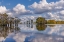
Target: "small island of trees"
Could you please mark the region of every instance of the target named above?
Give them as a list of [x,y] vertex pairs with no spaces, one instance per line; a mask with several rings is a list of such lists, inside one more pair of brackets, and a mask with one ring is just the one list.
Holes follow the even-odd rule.
[[42,17],[38,17],[36,20],[36,23],[39,24],[64,24],[64,21],[60,21],[52,20],[46,20],[46,19]]

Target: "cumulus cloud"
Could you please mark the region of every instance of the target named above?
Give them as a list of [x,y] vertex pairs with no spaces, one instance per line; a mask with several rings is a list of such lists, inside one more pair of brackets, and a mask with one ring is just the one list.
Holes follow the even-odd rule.
[[[26,9],[25,5],[21,4],[17,4],[14,8],[13,6],[13,9],[9,9],[9,10],[5,8],[7,7],[3,6],[0,6],[0,10],[1,8],[0,13],[5,13],[5,12],[10,16],[14,16],[21,17],[21,15],[36,14],[39,14],[44,17],[48,19],[52,19],[59,20],[57,19],[61,20],[59,19],[64,19],[64,0],[60,0],[56,2],[51,2],[49,3],[45,0],[40,0],[40,2],[36,3],[38,2],[35,2],[31,5],[28,7],[34,10],[30,10]],[[41,15],[42,14],[44,15]],[[30,17],[29,16],[29,18],[30,18]]]
[[5,6],[0,6],[0,13],[6,13],[7,10]]
[[59,12],[64,15],[64,10],[63,10],[61,11]]
[[[26,9],[24,5],[20,4],[18,4],[14,7],[12,8],[14,9],[6,9],[6,7],[0,8],[2,9],[1,12],[4,13],[4,12],[8,14],[9,16],[14,17],[15,16],[16,17],[20,17],[22,15],[28,14],[32,14],[32,11]],[[4,9],[4,10],[3,11],[3,9]]]
[[13,9],[16,13],[25,12],[26,12],[25,6],[20,4],[18,4],[18,5],[13,8]]
[[8,9],[4,6],[0,6],[0,12],[1,14],[6,13],[10,16],[12,17],[13,16],[13,12],[10,11],[10,9]]
[[14,16],[13,12],[8,11],[7,14],[11,17],[13,17]]
[[14,17],[14,16],[19,17],[22,15],[28,14],[32,14],[32,11],[26,9],[24,5],[20,4],[18,4],[14,7],[12,8],[14,9],[8,9],[4,6],[0,6],[0,13],[7,13],[9,16]]
[[63,7],[64,7],[63,3],[64,5],[64,1],[59,1],[54,3],[54,2],[49,3],[48,4],[46,0],[43,0],[39,2],[40,3],[35,2],[31,5],[29,7],[35,10],[33,11],[38,14],[39,13],[49,12],[52,11],[56,11],[64,9]]
[[49,3],[45,0],[40,0],[40,2],[36,3],[38,2],[34,2],[32,5],[28,6],[30,8],[34,10],[32,11],[36,14],[43,14],[45,18],[49,18],[50,20],[50,18],[57,19],[64,19],[62,15],[64,15],[64,10],[63,12],[64,8],[64,0],[60,0],[56,2],[51,2]]
[[13,9],[13,11],[17,14],[31,14],[32,12],[31,11],[26,9],[24,5],[20,4],[17,4]]

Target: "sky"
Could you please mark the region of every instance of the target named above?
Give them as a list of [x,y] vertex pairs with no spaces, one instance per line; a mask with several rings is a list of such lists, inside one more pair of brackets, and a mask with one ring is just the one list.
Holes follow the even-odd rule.
[[[0,0],[0,5],[5,6],[10,9],[11,9],[18,4],[22,4],[26,6],[26,8],[30,5],[34,3],[35,2],[39,2],[41,0]],[[47,0],[47,2],[55,2],[59,0],[57,0]]]
[[[7,13],[9,16],[12,16],[12,17],[20,17],[20,18],[26,18],[27,17],[30,18],[31,17],[32,18],[40,16],[45,17],[47,19],[63,20],[64,19],[64,0],[0,0],[0,13]],[[23,17],[24,16],[24,17]],[[29,16],[29,17],[28,16]],[[31,17],[32,16],[32,17]]]

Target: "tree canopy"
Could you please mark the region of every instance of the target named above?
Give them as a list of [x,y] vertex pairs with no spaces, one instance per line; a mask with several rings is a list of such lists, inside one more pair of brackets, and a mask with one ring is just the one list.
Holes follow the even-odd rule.
[[20,20],[18,17],[15,21],[15,18],[11,17],[9,17],[5,12],[4,14],[0,14],[0,25],[4,26],[5,25],[9,24],[10,23],[11,24],[15,22],[16,20],[19,24]]
[[56,21],[54,20],[49,20],[48,19],[47,24],[56,24]]
[[39,17],[36,19],[36,23],[41,24],[46,24],[46,22],[45,18],[41,17]]

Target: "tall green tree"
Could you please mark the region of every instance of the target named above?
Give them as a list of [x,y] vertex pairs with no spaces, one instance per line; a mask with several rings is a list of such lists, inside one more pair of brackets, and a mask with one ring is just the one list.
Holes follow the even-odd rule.
[[46,24],[48,22],[44,19],[46,18],[40,17],[39,16],[36,20],[36,23],[41,24]]

